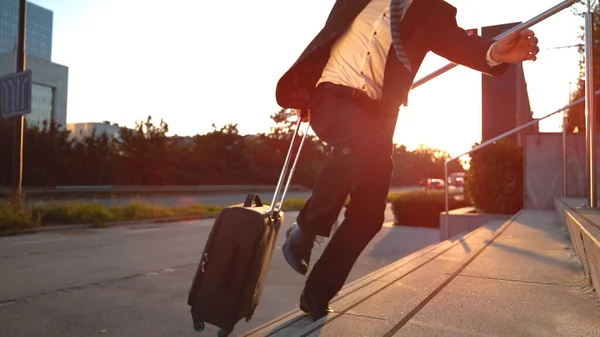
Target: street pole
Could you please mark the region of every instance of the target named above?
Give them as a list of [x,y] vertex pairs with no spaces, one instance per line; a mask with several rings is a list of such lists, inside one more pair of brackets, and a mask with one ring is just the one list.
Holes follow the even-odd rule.
[[[23,146],[24,120],[24,115],[21,115],[14,118],[14,127],[13,131],[14,139],[14,145],[13,168],[14,177],[13,177],[15,189],[14,203],[17,208],[21,208],[22,194],[23,158]],[[21,72],[25,71],[26,67],[25,45],[26,41],[26,0],[20,0],[19,5],[19,17],[18,40],[16,71]]]

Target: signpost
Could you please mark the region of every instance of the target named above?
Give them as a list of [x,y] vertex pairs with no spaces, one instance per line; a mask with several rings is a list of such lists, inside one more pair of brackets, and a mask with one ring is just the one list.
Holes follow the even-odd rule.
[[16,73],[3,79],[2,84],[2,105],[3,115],[8,117],[13,116],[14,124],[13,133],[14,137],[13,150],[13,182],[15,190],[13,201],[13,206],[19,209],[21,208],[22,196],[23,160],[23,137],[25,121],[24,114],[31,112],[31,98],[32,90],[31,72],[26,72],[26,58],[25,51],[26,29],[26,14],[27,0],[19,0],[19,13],[18,42]]
[[14,73],[0,78],[0,97],[1,107],[0,111],[3,118],[17,117],[31,113],[32,81],[31,74],[31,70],[25,70],[27,71]]

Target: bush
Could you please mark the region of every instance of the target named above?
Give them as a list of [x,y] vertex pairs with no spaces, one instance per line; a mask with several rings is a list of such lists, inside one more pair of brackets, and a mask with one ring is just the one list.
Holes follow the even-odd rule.
[[465,189],[468,196],[472,201],[474,206],[481,212],[491,214],[514,214],[523,208],[523,151],[521,147],[514,139],[504,139],[472,153]]
[[38,205],[35,209],[35,213],[38,214],[42,222],[46,224],[69,224],[92,223],[100,224],[113,220],[113,216],[107,207],[99,203],[82,202],[78,203],[68,203],[53,203]]
[[40,222],[39,218],[35,217],[30,209],[16,210],[10,205],[5,203],[0,203],[0,235],[9,235],[27,232],[39,226]]
[[[395,225],[406,226],[412,226],[434,228],[439,228],[440,217],[440,213],[445,211],[445,195],[444,191],[428,191],[419,190],[398,194],[391,202],[393,211],[395,218]],[[468,199],[461,200],[450,194],[449,203],[449,210],[470,206]]]

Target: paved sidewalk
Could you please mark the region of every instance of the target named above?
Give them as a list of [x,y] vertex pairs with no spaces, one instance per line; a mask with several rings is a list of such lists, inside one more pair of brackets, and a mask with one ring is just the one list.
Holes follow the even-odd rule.
[[498,336],[600,336],[600,307],[596,296],[583,276],[580,265],[568,238],[566,228],[554,211],[523,210],[508,223],[492,223],[473,232],[458,240],[451,240],[412,255],[346,287],[331,305],[337,311],[321,321],[313,323],[298,310],[247,335],[254,336]]

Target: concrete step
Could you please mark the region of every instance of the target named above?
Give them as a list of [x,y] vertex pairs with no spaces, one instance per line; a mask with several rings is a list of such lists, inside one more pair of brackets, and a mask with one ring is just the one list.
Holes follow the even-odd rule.
[[[502,227],[504,221],[494,221],[469,233],[462,233],[438,244],[427,247],[345,286],[330,304],[335,311],[327,317],[314,323],[306,314],[299,310],[292,311],[252,331],[241,335],[250,337],[269,336],[301,336],[318,335],[321,328],[338,320],[335,325],[338,326],[349,318],[361,319],[364,315],[364,307],[359,313],[355,309],[359,306],[372,302],[367,300],[393,290],[394,311],[397,315],[398,309],[407,314],[416,307],[424,297],[429,296],[440,284],[444,283],[457,268],[476,251],[487,243],[498,229]],[[359,335],[372,336],[371,329],[359,332],[353,331],[341,331],[336,328],[336,335],[354,336]],[[373,306],[372,310],[385,311],[390,309],[389,303]]]

